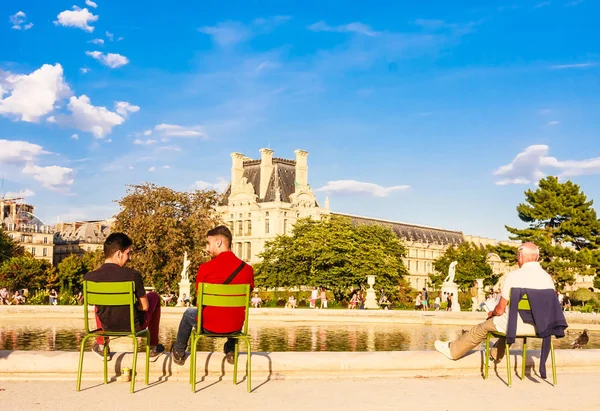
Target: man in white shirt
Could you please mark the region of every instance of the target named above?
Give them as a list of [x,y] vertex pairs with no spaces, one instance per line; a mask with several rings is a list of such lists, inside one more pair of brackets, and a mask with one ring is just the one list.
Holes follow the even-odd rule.
[[[502,289],[500,300],[494,309],[488,312],[488,320],[474,327],[468,332],[460,336],[452,342],[435,341],[435,349],[454,360],[460,359],[470,351],[479,345],[486,339],[488,331],[506,332],[508,321],[508,303],[510,299],[511,288],[550,289],[554,289],[554,284],[552,278],[539,264],[539,250],[535,244],[529,242],[521,245],[517,252],[517,261],[520,268],[507,274]],[[535,332],[533,325],[524,323],[517,315],[517,334]],[[504,348],[504,342],[501,338],[496,345]],[[497,359],[501,358],[501,353],[498,353]]]

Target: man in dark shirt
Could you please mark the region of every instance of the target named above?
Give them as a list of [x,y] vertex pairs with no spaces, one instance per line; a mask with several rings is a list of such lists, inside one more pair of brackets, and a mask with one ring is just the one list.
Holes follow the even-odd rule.
[[[229,229],[224,226],[219,226],[208,231],[206,249],[212,260],[199,266],[196,281],[196,290],[199,283],[222,284],[236,271],[238,272],[229,283],[234,284],[249,284],[252,290],[254,286],[254,275],[252,267],[242,261],[231,251],[232,235]],[[202,327],[205,332],[222,334],[235,332],[242,329],[245,318],[245,309],[240,307],[204,307],[202,315]],[[189,308],[185,311],[179,326],[176,343],[171,348],[173,361],[179,365],[183,365],[185,361],[185,352],[192,328],[196,327],[198,308]],[[224,346],[224,350],[228,363],[233,364],[236,339],[228,338]]]
[[[105,262],[100,268],[85,275],[83,280],[98,282],[121,282],[134,281],[134,292],[137,299],[135,306],[136,310],[134,319],[137,332],[148,327],[150,334],[150,355],[154,360],[165,351],[164,346],[158,343],[158,335],[161,311],[160,306],[160,296],[153,291],[146,294],[141,274],[132,268],[124,267],[130,258],[132,247],[132,241],[125,233],[111,233],[104,243]],[[129,306],[96,306],[96,323],[98,328],[110,331],[130,331],[130,325]],[[103,357],[103,344],[108,344],[108,337],[98,337],[92,348],[93,352]]]

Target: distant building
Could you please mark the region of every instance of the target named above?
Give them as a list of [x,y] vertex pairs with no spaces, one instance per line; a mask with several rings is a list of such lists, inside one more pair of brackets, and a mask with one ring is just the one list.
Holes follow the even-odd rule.
[[100,221],[65,222],[56,224],[54,238],[54,264],[57,264],[65,258],[72,254],[80,255],[103,248],[104,241],[110,233],[112,221],[100,220]]
[[[260,150],[261,158],[256,160],[239,153],[232,153],[231,181],[225,192],[223,203],[217,208],[234,235],[233,251],[240,258],[253,264],[261,260],[258,256],[264,249],[265,242],[281,234],[289,234],[293,225],[299,218],[308,217],[319,219],[324,215],[336,215],[348,217],[354,224],[378,224],[389,228],[406,244],[407,254],[404,262],[409,273],[407,279],[413,287],[418,289],[429,286],[429,274],[434,273],[433,262],[444,253],[449,246],[456,246],[466,241],[470,241],[482,247],[488,244],[496,245],[496,240],[465,235],[461,232],[426,226],[338,213],[331,213],[327,198],[323,207],[319,205],[308,181],[308,152],[296,149],[294,160],[273,157],[273,151],[264,148]],[[495,273],[504,274],[511,269],[494,254],[489,254],[488,259]]]
[[8,235],[28,252],[37,259],[43,259],[52,264],[57,264],[71,254],[81,255],[87,252],[102,248],[106,238],[110,233],[112,220],[71,222],[58,223],[54,226],[47,225],[34,215],[34,206],[26,203],[21,197],[13,199],[0,199],[1,225]]
[[25,251],[31,253],[35,258],[45,260],[52,264],[54,251],[54,227],[46,225],[38,218],[33,214],[34,208],[31,204],[26,204],[22,198],[15,198],[13,199],[0,199],[0,217],[1,225],[8,235],[12,239],[23,247]]

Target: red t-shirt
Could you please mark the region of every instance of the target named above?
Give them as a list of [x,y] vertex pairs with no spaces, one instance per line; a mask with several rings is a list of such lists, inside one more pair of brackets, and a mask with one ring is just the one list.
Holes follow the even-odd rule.
[[[231,333],[242,329],[245,317],[245,309],[236,307],[205,307],[203,310],[203,322],[202,327],[207,330],[216,333]],[[239,267],[242,262],[232,251],[224,251],[210,261],[201,265],[198,270],[196,278],[196,291],[199,283],[221,284]],[[254,288],[254,275],[252,267],[247,264],[243,268],[229,284],[250,284],[251,290]]]

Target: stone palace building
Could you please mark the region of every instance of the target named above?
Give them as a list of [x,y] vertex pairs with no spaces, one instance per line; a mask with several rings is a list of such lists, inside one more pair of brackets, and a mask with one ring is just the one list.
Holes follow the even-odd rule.
[[[240,153],[232,153],[231,181],[225,192],[224,199],[218,210],[234,235],[233,250],[237,256],[251,264],[260,261],[258,254],[264,250],[265,242],[281,234],[289,234],[294,223],[300,218],[309,217],[319,219],[324,215],[338,215],[347,217],[357,224],[376,224],[388,227],[400,238],[404,241],[407,248],[405,263],[409,273],[408,280],[412,287],[419,289],[428,285],[430,273],[434,272],[433,261],[443,254],[447,248],[468,241],[480,246],[497,244],[496,240],[466,235],[461,232],[419,225],[332,212],[327,198],[321,207],[308,183],[308,152],[301,150],[295,150],[295,160],[273,157],[273,150],[264,148],[260,151],[261,159],[252,159]],[[494,271],[500,275],[512,269],[495,254],[489,254],[488,260]]]

